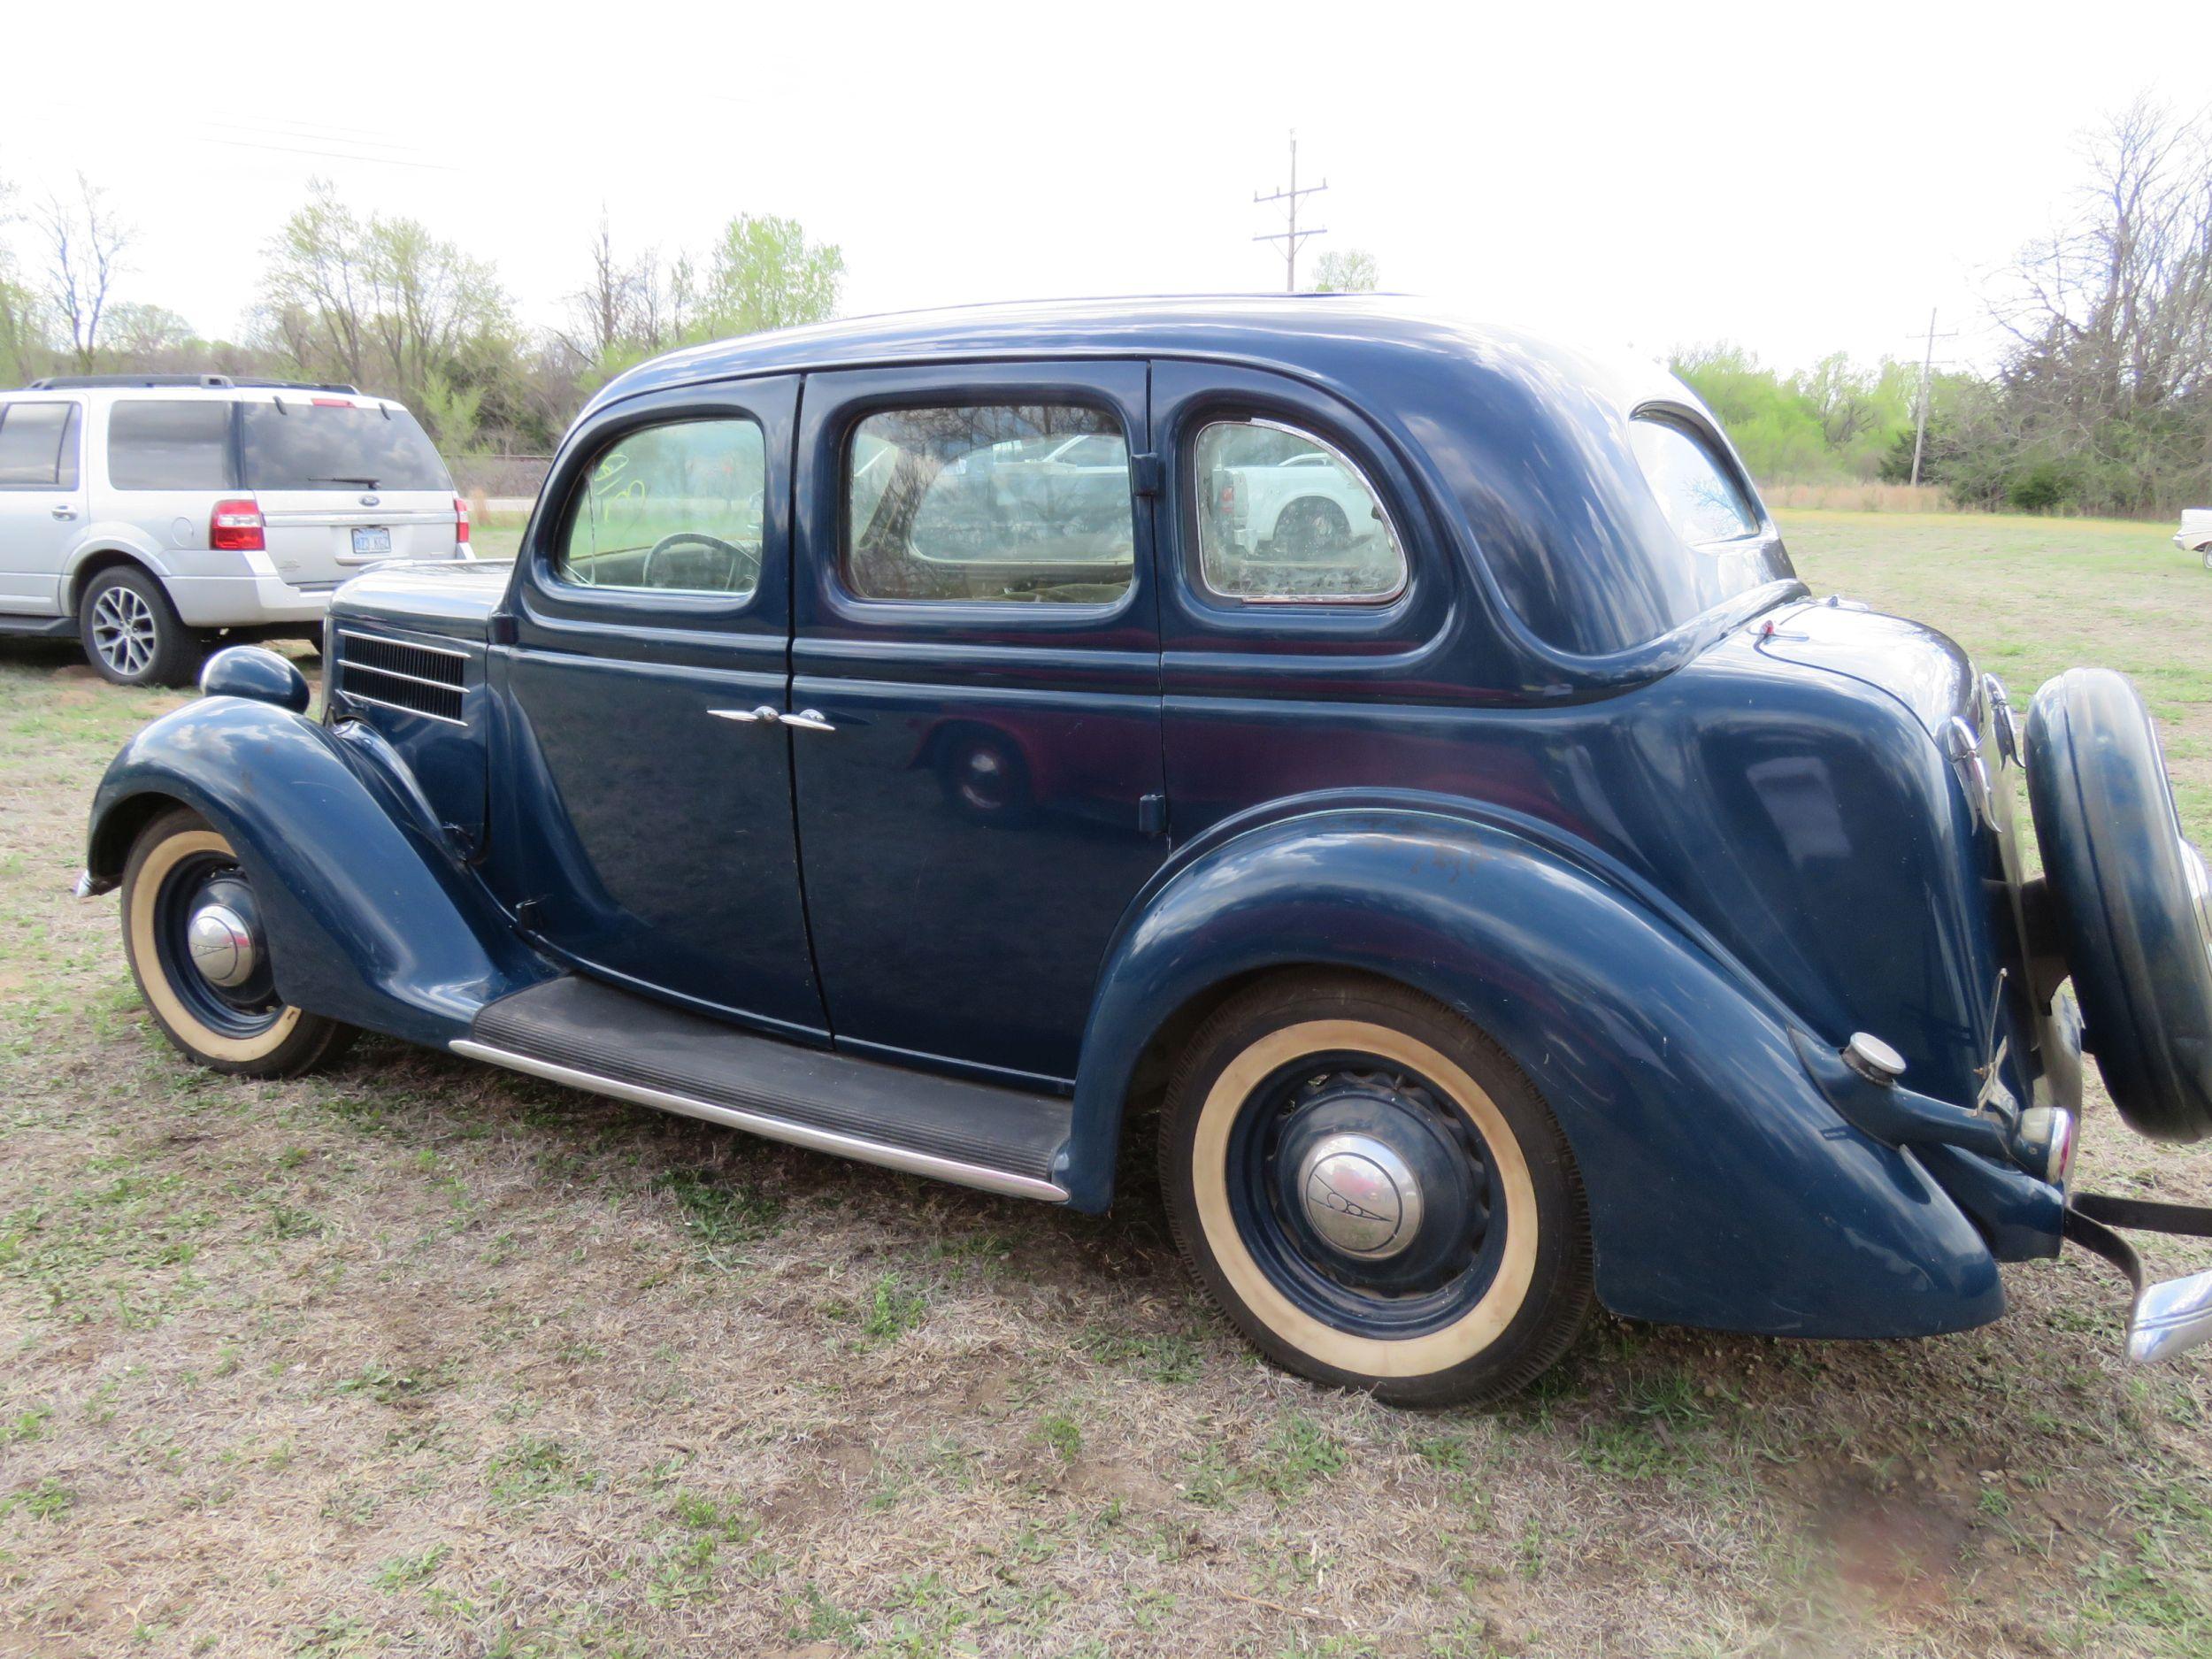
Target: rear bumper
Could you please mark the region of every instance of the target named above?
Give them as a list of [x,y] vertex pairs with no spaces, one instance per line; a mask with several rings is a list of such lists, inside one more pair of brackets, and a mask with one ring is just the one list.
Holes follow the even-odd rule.
[[242,575],[172,578],[165,583],[181,619],[190,627],[221,627],[272,624],[319,622],[326,611],[336,587],[296,588],[271,572]]

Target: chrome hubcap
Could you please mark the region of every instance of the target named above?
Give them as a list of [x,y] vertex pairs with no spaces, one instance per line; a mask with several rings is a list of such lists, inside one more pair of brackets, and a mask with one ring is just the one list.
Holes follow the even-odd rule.
[[211,984],[227,988],[241,987],[252,976],[259,956],[250,928],[237,911],[220,902],[210,902],[196,910],[188,925],[188,945],[195,969]]
[[157,624],[153,611],[143,597],[129,587],[119,586],[107,588],[94,602],[91,617],[94,646],[103,661],[120,676],[134,677],[143,672],[151,660],[157,641]]
[[1384,1259],[1403,1250],[1419,1231],[1424,1206],[1420,1183],[1407,1162],[1385,1141],[1364,1133],[1331,1133],[1313,1144],[1301,1163],[1298,1185],[1307,1218],[1316,1233],[1339,1250],[1368,1259]]

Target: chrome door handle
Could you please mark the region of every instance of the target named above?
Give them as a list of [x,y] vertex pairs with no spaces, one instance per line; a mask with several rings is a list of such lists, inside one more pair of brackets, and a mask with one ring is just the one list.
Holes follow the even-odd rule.
[[707,711],[716,718],[741,723],[765,722],[772,723],[785,718],[779,710],[769,705],[761,705],[751,710],[726,709],[711,709]]
[[50,510],[53,518],[63,520],[73,519],[77,515],[73,507],[66,505],[56,505]]
[[775,717],[784,725],[810,731],[831,732],[835,730],[834,726],[822,716],[818,710],[810,709],[795,713],[783,713]]

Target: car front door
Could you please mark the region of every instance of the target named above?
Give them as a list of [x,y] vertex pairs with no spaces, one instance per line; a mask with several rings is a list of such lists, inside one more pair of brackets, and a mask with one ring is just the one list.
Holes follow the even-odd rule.
[[785,695],[790,611],[789,464],[798,379],[781,377],[626,399],[578,431],[563,449],[526,534],[509,596],[512,641],[495,659],[504,686],[503,787],[494,789],[495,878],[522,926],[558,956],[591,974],[801,1039],[823,1039],[826,1028],[807,944],[794,834]]
[[797,816],[813,944],[838,1047],[1038,1082],[1071,1079],[1097,972],[1117,923],[1166,851],[1150,500],[1146,365],[1105,362],[855,371],[808,376],[799,449],[800,572],[795,588],[791,732]]
[[75,399],[16,400],[0,406],[0,612],[52,616],[60,611],[60,574],[86,525],[86,495],[81,462],[82,412]]

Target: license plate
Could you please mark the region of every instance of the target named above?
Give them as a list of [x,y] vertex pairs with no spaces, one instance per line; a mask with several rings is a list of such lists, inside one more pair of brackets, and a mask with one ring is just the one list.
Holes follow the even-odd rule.
[[392,551],[391,531],[387,527],[365,528],[357,526],[351,531],[352,551],[357,555],[388,555]]

